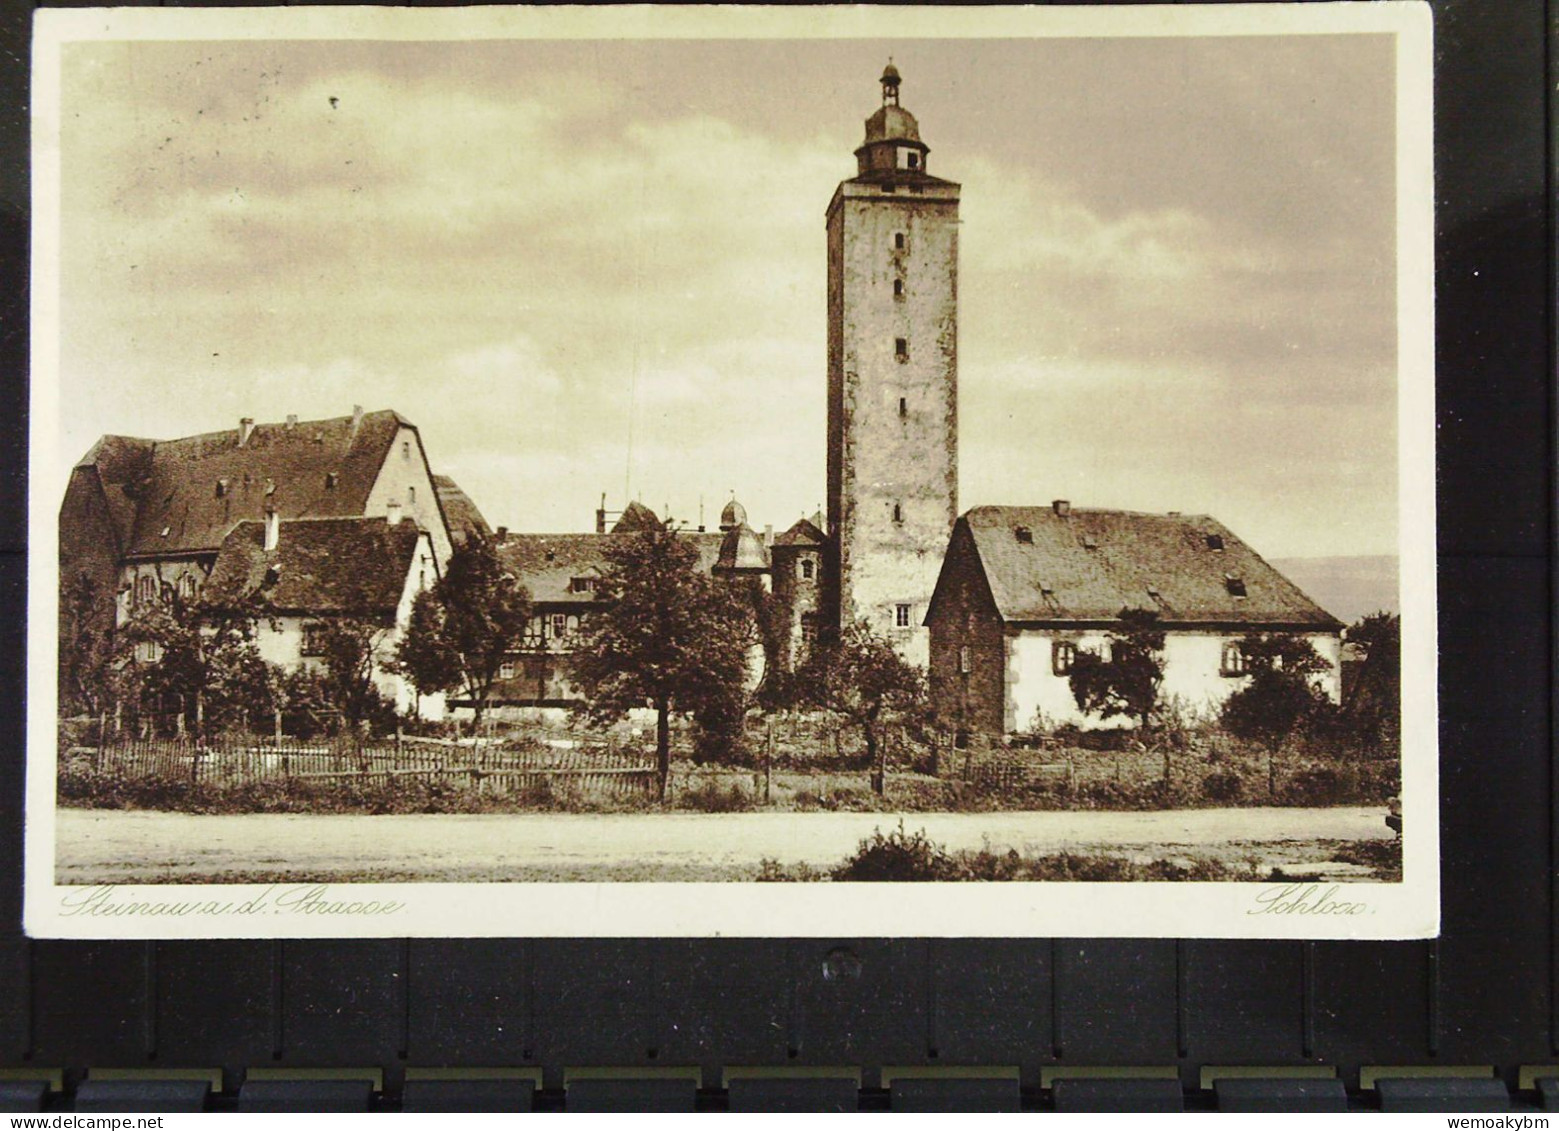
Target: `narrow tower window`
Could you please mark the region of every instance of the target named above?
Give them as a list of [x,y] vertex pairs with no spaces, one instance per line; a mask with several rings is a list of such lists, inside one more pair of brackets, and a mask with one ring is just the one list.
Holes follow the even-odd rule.
[[900,397],[898,403],[898,412],[901,419],[907,417],[907,398],[903,397]]
[[904,232],[894,232],[894,244],[895,250],[904,250],[906,246],[906,236]]
[[895,502],[892,511],[894,523],[902,523],[903,519],[901,503]]
[[893,292],[895,297],[902,298],[904,294],[904,281],[901,279],[895,279],[893,285]]
[[906,338],[895,338],[895,354],[898,361],[903,362],[908,361],[908,342]]

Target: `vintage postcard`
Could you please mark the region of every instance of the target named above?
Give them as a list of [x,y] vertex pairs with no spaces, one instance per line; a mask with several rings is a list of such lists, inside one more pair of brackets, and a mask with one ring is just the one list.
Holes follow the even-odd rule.
[[36,13],[30,605],[25,927],[43,937],[554,936],[1091,936],[1409,938],[1437,933],[1431,30],[1427,4],[1055,8],[50,9]]

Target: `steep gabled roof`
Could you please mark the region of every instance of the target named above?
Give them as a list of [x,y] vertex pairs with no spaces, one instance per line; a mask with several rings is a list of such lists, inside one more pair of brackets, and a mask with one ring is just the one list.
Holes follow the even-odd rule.
[[804,518],[799,520],[788,529],[776,537],[774,546],[821,546],[824,540],[822,533],[811,521]]
[[275,612],[308,615],[340,614],[370,616],[392,615],[398,607],[422,532],[412,521],[391,524],[383,517],[360,517],[280,521],[276,548],[268,553],[264,548],[264,522],[245,521],[237,525],[224,540],[201,595],[210,600],[236,602],[258,594]]
[[133,538],[138,504],[139,489],[149,475],[155,442],[144,439],[105,434],[76,465],[75,469],[96,474],[118,543],[116,550],[123,552]]
[[621,535],[609,534],[510,534],[495,547],[502,564],[527,588],[533,603],[579,602],[588,604],[595,599],[593,591],[573,592],[572,582],[575,577],[599,577],[606,571],[606,550]]
[[[411,424],[391,410],[317,421],[255,425],[241,444],[239,428],[160,442],[105,436],[83,461],[97,466],[118,522],[133,512],[124,546],[129,556],[216,551],[239,521],[260,520],[269,506],[284,519],[361,514],[398,429]],[[110,478],[126,501],[117,509]]]
[[971,509],[958,522],[966,527],[1001,617],[1010,623],[1110,622],[1125,608],[1153,610],[1169,625],[1240,625],[1333,630],[1341,625],[1219,522],[1203,515],[1167,515],[1072,508],[1064,515],[1055,508],[990,506]]
[[473,533],[484,540],[492,537],[492,531],[485,518],[475,504],[450,476],[435,473],[432,480],[449,529],[451,540],[457,545],[463,544]]

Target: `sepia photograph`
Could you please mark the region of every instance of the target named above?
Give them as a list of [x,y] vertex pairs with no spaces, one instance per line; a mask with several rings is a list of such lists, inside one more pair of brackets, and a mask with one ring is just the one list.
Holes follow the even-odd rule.
[[1417,938],[1437,931],[1432,200],[1428,10],[1387,5],[1126,9],[116,9],[39,12],[36,31],[27,855],[27,929],[48,936],[1085,934]]

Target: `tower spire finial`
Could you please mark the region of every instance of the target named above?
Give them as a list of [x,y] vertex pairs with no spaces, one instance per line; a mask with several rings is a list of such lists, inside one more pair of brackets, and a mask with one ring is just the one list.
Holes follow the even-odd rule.
[[890,55],[889,59],[880,79],[883,89],[883,106],[897,106],[899,102],[899,88],[901,81],[901,76]]

